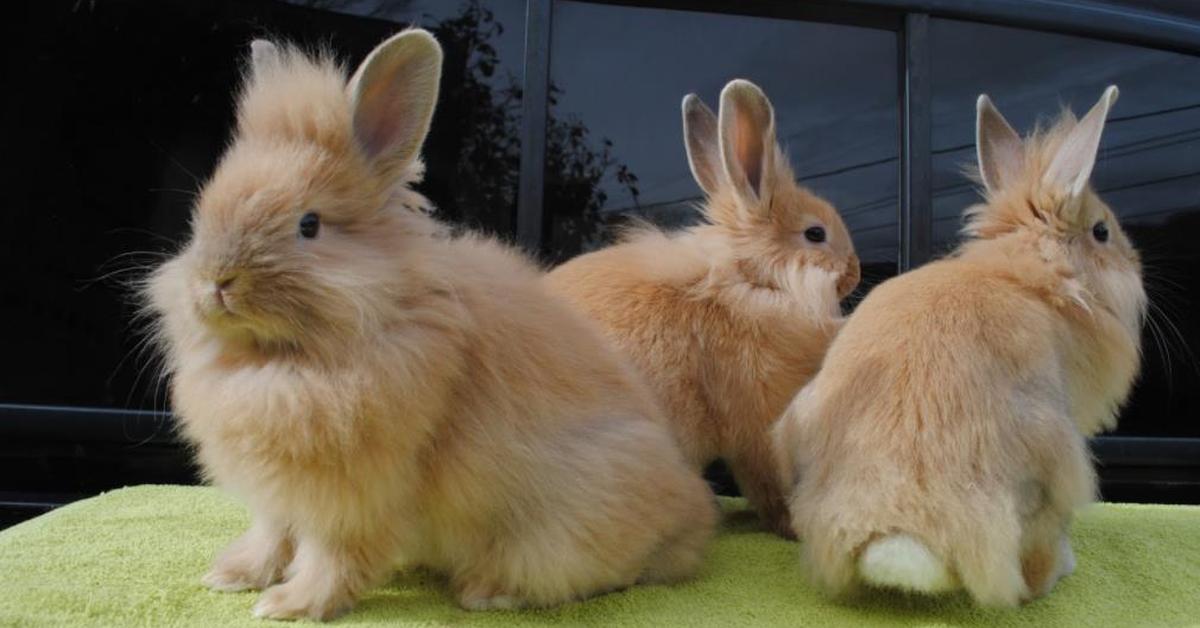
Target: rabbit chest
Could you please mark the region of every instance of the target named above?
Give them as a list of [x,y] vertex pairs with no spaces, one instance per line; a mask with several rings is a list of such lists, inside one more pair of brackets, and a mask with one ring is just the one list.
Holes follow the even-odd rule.
[[[173,400],[187,437],[198,446],[198,457],[206,474],[220,485],[258,501],[276,502],[279,510],[318,510],[332,503],[402,502],[411,491],[399,478],[413,478],[414,459],[404,425],[394,418],[394,400],[359,376],[298,368],[292,365],[271,362],[228,369],[211,364],[179,369],[173,383]],[[387,487],[379,486],[378,478],[386,478]]]

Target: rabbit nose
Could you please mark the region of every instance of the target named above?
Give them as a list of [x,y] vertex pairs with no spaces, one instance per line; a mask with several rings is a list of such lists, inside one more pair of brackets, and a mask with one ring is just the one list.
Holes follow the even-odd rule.
[[232,287],[236,279],[236,276],[227,276],[229,277],[218,278],[214,283],[214,295],[216,300],[222,307],[226,307],[226,303],[225,299],[227,291]]

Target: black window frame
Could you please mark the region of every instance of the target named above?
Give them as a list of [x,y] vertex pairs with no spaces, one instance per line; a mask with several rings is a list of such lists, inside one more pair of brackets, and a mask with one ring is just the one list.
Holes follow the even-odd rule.
[[[1195,18],[1161,14],[1125,6],[1081,0],[809,0],[750,0],[734,3],[717,0],[575,0],[592,3],[757,16],[881,29],[896,32],[899,49],[897,57],[899,141],[897,166],[899,238],[898,272],[904,272],[933,258],[931,19],[952,19],[1070,35],[1200,57],[1200,13]],[[166,413],[138,410],[10,404],[0,404],[0,444],[0,460],[10,457],[14,447],[53,443],[76,453],[90,446],[105,446],[132,457],[172,448],[186,454],[175,434],[174,420]],[[526,0],[523,96],[520,130],[521,147],[515,241],[535,256],[543,252],[547,214],[543,205],[552,31],[555,0]],[[1103,496],[1108,500],[1200,503],[1200,439],[1099,436],[1091,441],[1099,465]],[[52,497],[27,493],[0,493],[0,521],[23,518],[96,490],[94,486]],[[190,472],[148,474],[134,466],[124,477],[133,482],[192,477]]]

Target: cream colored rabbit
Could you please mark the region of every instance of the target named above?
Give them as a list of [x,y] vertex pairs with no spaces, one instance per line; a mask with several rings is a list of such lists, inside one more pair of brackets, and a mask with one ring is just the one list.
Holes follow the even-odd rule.
[[804,555],[818,584],[837,595],[861,583],[931,593],[963,587],[981,604],[1007,606],[1046,594],[1075,565],[1067,534],[1073,510],[1094,499],[1095,479],[1084,437],[1114,426],[1118,408],[1128,394],[1139,367],[1139,332],[1146,305],[1138,256],[1112,212],[1088,185],[1107,113],[1118,95],[1113,86],[1079,123],[1068,113],[1052,128],[1022,140],[983,95],[978,102],[978,152],[987,201],[968,210],[968,239],[952,256],[881,284],[860,304],[830,348],[821,372],[797,397],[776,428],[783,475],[796,485],[790,502],[796,531],[805,539]]
[[736,79],[723,88],[719,119],[693,94],[683,100],[683,118],[689,164],[707,199],[703,209],[707,223],[671,234],[647,228],[633,233],[623,243],[573,259],[550,273],[549,283],[597,321],[642,370],[662,402],[687,458],[698,470],[719,457],[727,461],[741,489],[771,529],[790,536],[789,519],[771,455],[769,427],[816,369],[841,319],[839,301],[858,284],[859,266],[848,231],[834,208],[798,184],[776,142],[773,109],[763,92],[750,82]]
[[419,153],[436,102],[442,53],[427,31],[408,30],[386,41],[369,55],[349,81],[336,63],[261,41],[253,43],[253,66],[240,97],[235,139],[196,203],[191,242],[152,276],[146,289],[171,372],[174,408],[207,476],[250,506],[254,524],[217,559],[203,583],[217,590],[265,589],[253,613],[269,618],[330,618],[349,608],[366,589],[384,580],[396,566],[425,566],[447,574],[461,604],[470,609],[553,605],[646,581],[663,582],[688,577],[698,566],[716,517],[707,486],[687,466],[663,424],[652,396],[592,324],[543,288],[539,271],[521,255],[488,239],[450,236],[420,210],[429,203],[408,187],[422,175]]

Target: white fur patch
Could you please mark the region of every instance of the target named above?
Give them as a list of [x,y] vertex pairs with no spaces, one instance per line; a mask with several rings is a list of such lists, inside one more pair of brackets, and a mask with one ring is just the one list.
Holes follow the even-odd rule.
[[943,561],[918,540],[906,534],[896,534],[874,541],[867,546],[859,558],[858,565],[859,574],[863,581],[874,586],[930,594],[947,592],[958,588],[957,580],[949,571]]
[[1101,271],[1098,278],[1101,295],[1130,334],[1133,339],[1139,338],[1147,306],[1147,297],[1140,277],[1135,271],[1107,269]]
[[[727,297],[736,302],[739,308],[746,309],[760,313],[799,315],[814,321],[826,321],[842,317],[837,291],[838,273],[815,266],[802,264],[797,262],[775,269],[773,278],[778,290],[757,286],[740,277],[725,289]],[[709,289],[728,279],[730,275],[727,269],[719,273],[715,267],[702,289]]]
[[1060,552],[1059,577],[1071,575],[1075,571],[1076,565],[1076,558],[1067,536],[1065,534],[1060,541],[1059,554]]
[[837,283],[840,277],[838,273],[813,265],[790,265],[783,275],[777,278],[779,285],[792,296],[809,317],[816,319],[839,317],[841,313],[839,300],[837,294]]

